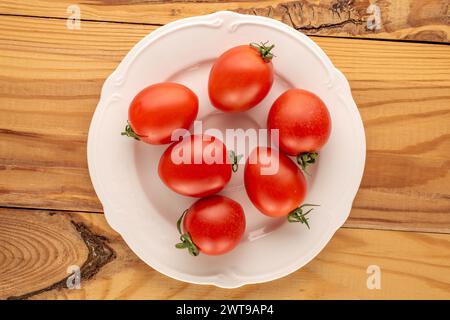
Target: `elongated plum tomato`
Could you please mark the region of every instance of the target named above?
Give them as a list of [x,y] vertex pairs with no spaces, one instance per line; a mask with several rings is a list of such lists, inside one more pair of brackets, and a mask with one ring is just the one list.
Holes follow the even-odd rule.
[[274,46],[269,46],[252,44],[238,46],[231,49],[222,54],[216,61],[213,66],[210,73],[208,87],[208,91],[211,103],[217,108],[226,112],[238,112],[247,110],[255,106],[264,99],[270,90],[273,83],[273,66],[271,60],[274,56],[271,52]]
[[230,179],[232,174],[232,164],[227,161],[227,150],[225,145],[218,139],[214,137],[206,135],[189,135],[169,146],[163,154],[160,159],[158,172],[161,179],[167,187],[180,194],[193,197],[204,197],[218,192],[223,189]]
[[305,197],[307,189],[306,181],[303,174],[294,162],[285,155],[275,149],[268,147],[256,147],[250,154],[245,165],[244,178],[245,187],[249,198],[255,207],[264,214],[271,217],[283,217],[287,216],[290,222],[300,222],[304,223],[309,227],[306,215],[303,211],[304,207],[309,205],[300,205],[303,201]]
[[273,104],[270,110],[267,123],[268,129],[279,129],[279,149],[289,155],[297,156],[297,161],[304,170],[310,164],[314,163],[318,155],[317,151],[321,149],[328,140],[331,130],[331,120],[329,112],[324,102],[315,94],[306,90],[298,89],[291,89],[281,94]]
[[166,144],[171,142],[171,136],[174,130],[182,128],[187,129],[191,126],[197,115],[198,111],[198,98],[190,89],[183,85],[176,83],[165,82],[152,85],[144,89],[136,95],[130,105],[128,115],[129,123],[122,134],[150,144]]
[[[232,199],[223,196],[216,195],[204,198],[197,201],[188,209],[183,214],[180,218],[177,226],[181,236],[180,237],[181,242],[175,246],[181,249],[187,248],[190,254],[196,256],[201,252],[208,255],[220,255],[228,252],[234,248],[240,241],[244,233],[246,224],[244,212],[240,204]],[[180,229],[183,224],[183,230]]]

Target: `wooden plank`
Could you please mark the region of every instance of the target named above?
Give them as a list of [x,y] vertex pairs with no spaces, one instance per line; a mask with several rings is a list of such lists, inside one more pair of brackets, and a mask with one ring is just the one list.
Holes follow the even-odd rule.
[[[335,298],[364,299],[447,299],[450,295],[450,235],[351,229],[340,229],[327,246],[315,259],[300,270],[284,278],[264,284],[249,285],[233,290],[222,289],[211,286],[192,285],[174,280],[160,274],[140,261],[115,232],[108,227],[103,215],[80,213],[63,214],[56,212],[4,209],[0,209],[0,299],[11,298],[50,299],[199,299],[206,296],[211,299],[331,299]],[[72,265],[81,266],[81,289],[66,289],[67,268]],[[368,276],[366,272],[369,265],[378,265],[381,271],[381,289],[368,290],[366,284]]]
[[[91,118],[97,104],[102,84],[130,48],[155,27],[147,27],[143,30],[135,26],[99,23],[85,23],[81,32],[66,29],[65,22],[60,20],[2,17],[0,21],[2,38],[0,42],[0,136],[0,204],[11,206],[66,209],[89,211],[101,211],[101,206],[92,187],[87,169],[86,150],[87,135]],[[111,27],[109,35],[102,35],[108,25]]]
[[[82,30],[66,30],[63,20],[9,17],[3,17],[0,22],[0,202],[3,206],[82,211],[102,211],[101,206],[90,183],[86,160],[86,138],[91,117],[97,103],[102,83],[134,43],[155,28],[123,24],[85,22]],[[450,134],[450,57],[450,47],[445,46],[329,38],[313,38],[348,78],[365,125],[367,141],[367,160],[365,174],[347,226],[440,232],[450,232]]]
[[[31,1],[11,0],[3,0],[0,4],[0,13],[7,14],[67,18],[70,14],[67,10],[68,6],[77,5],[81,11],[81,19],[86,20],[127,22],[136,23],[164,24],[182,18],[210,13],[222,10],[232,10],[238,12],[272,17],[294,27],[298,30],[306,33],[330,36],[361,37],[384,39],[393,39],[448,42],[450,38],[449,11],[449,2],[445,0],[351,0],[329,0],[275,1],[271,0],[255,1],[192,0],[178,1],[145,0],[125,1],[115,1],[95,0],[87,1],[57,0],[35,0]],[[367,26],[367,21],[374,14],[372,10],[376,5],[380,12],[380,30],[370,30]]]

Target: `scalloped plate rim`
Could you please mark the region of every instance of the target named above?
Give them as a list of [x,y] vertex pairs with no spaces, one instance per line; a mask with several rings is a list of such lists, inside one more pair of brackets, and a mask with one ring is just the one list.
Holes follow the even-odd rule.
[[[353,201],[359,188],[364,170],[366,145],[364,129],[360,115],[352,97],[349,84],[345,77],[332,63],[328,57],[319,46],[305,35],[278,21],[269,18],[244,15],[227,11],[220,11],[212,14],[181,19],[165,25],[153,31],[142,39],[131,49],[113,72],[106,80],[101,91],[99,102],[93,116],[89,129],[87,147],[88,168],[95,191],[104,208],[104,215],[109,225],[120,234],[130,248],[138,257],[160,273],[178,280],[195,284],[212,285],[224,288],[236,288],[243,285],[261,283],[278,279],[298,270],[317,256],[331,239],[335,233],[344,223],[349,216]],[[206,280],[203,276],[188,275],[169,268],[170,270],[163,265],[145,256],[139,246],[135,244],[136,240],[131,233],[124,232],[128,228],[118,225],[113,214],[114,210],[108,203],[107,197],[95,172],[95,151],[93,146],[98,119],[108,106],[104,102],[105,98],[111,94],[113,83],[120,71],[134,58],[134,54],[154,38],[168,32],[173,28],[187,24],[191,21],[213,17],[222,15],[239,19],[253,20],[264,24],[275,25],[279,28],[283,28],[287,32],[295,32],[296,36],[304,39],[329,67],[334,77],[334,87],[340,84],[351,105],[345,105],[350,108],[357,120],[357,133],[360,138],[359,147],[361,151],[359,163],[361,167],[356,179],[358,181],[348,193],[348,199],[343,199],[341,214],[334,225],[330,224],[330,228],[325,232],[317,246],[306,255],[294,261],[288,266],[281,270],[275,271],[270,274],[261,274],[246,280],[231,273],[218,274]],[[224,281],[232,277],[234,281]]]

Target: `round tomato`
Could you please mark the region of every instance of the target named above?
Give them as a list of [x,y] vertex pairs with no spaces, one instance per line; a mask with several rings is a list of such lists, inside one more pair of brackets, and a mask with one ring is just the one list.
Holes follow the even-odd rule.
[[299,89],[290,89],[281,95],[273,104],[269,112],[267,124],[268,129],[279,129],[279,146],[280,150],[290,155],[297,156],[297,162],[305,169],[307,165],[314,163],[318,155],[317,151],[321,149],[328,140],[331,130],[331,120],[329,111],[323,101],[317,96],[311,92]]
[[193,197],[204,197],[218,192],[223,189],[230,179],[232,174],[232,165],[228,160],[226,146],[218,139],[214,137],[206,135],[189,135],[176,142],[169,146],[160,158],[158,173],[164,184],[174,191],[180,194]]
[[[220,255],[230,251],[239,243],[244,233],[246,224],[244,212],[240,204],[233,200],[223,196],[216,195],[204,198],[197,201],[188,209],[184,213],[179,220],[177,226],[181,235],[180,238],[181,242],[175,246],[180,249],[187,248],[192,255],[196,256],[201,252],[208,255]],[[184,232],[181,231],[182,224]]]
[[129,108],[128,117],[129,123],[122,134],[150,144],[166,144],[171,142],[171,136],[174,130],[182,128],[187,129],[191,126],[197,115],[198,111],[198,99],[194,92],[185,86],[177,83],[166,82],[152,85],[144,89],[135,96]]
[[215,107],[223,111],[230,112],[237,112],[247,110],[255,106],[264,99],[270,90],[273,83],[273,66],[271,60],[274,55],[270,52],[274,46],[267,47],[263,44],[260,45],[253,44],[249,45],[243,45],[232,48],[221,55],[214,64],[210,73],[208,87],[208,91],[211,102]]

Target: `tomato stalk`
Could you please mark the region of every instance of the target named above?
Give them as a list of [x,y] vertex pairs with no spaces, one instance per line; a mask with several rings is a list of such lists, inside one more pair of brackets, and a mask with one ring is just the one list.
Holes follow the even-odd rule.
[[270,62],[275,55],[272,52],[271,54],[271,50],[276,46],[272,44],[273,45],[267,46],[268,41],[263,43],[258,44],[256,43],[250,43],[250,46],[258,50],[261,56],[265,62]]
[[128,121],[127,120],[127,124],[124,131],[122,132],[121,133],[122,136],[127,136],[135,139],[136,140],[141,140],[139,135],[134,131]]
[[177,223],[177,228],[180,234],[180,240],[181,242],[176,244],[175,247],[179,249],[183,249],[187,248],[189,253],[193,256],[197,256],[199,255],[199,251],[195,244],[193,242],[188,232],[184,233],[183,233],[181,229],[181,225],[184,217],[188,211],[188,209],[186,209],[178,220]]
[[231,160],[232,164],[232,170],[233,172],[237,172],[238,170],[238,166],[239,162],[243,156],[244,155],[236,155],[236,153],[235,152],[231,150],[229,153],[229,156]]
[[308,222],[309,218],[305,217],[315,208],[310,208],[307,212],[303,212],[304,207],[313,207],[318,206],[320,205],[310,204],[304,204],[299,207],[291,211],[288,216],[288,221],[292,223],[294,222],[298,222],[303,223],[310,229],[310,227]]
[[318,153],[316,152],[304,152],[306,153],[301,153],[296,157],[297,163],[301,166],[302,170],[306,172],[306,168],[310,165],[314,164],[316,161],[318,157]]

